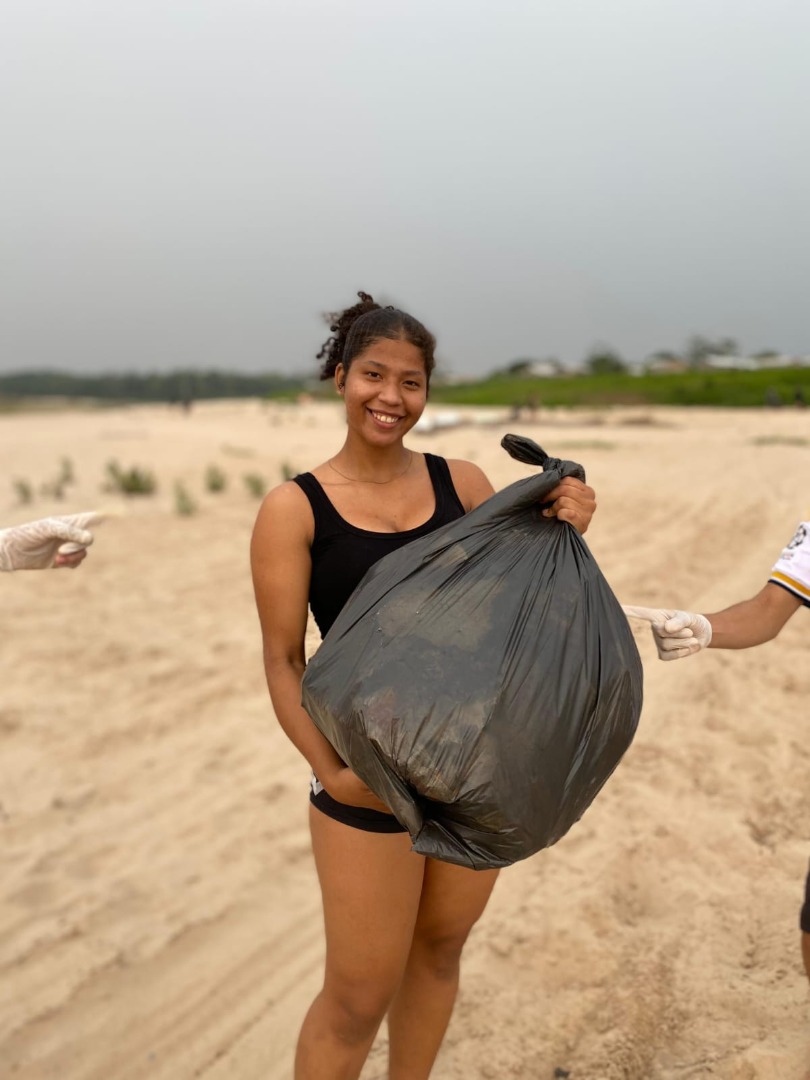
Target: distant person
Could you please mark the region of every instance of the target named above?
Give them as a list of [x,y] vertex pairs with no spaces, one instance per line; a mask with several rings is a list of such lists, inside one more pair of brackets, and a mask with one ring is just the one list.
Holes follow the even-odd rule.
[[[388,1017],[390,1078],[398,1080],[427,1080],[455,1005],[460,959],[467,936],[485,909],[499,871],[471,869],[415,854],[409,833],[338,755],[301,706],[301,682],[306,668],[305,639],[309,609],[324,636],[365,574],[379,559],[475,509],[494,493],[489,480],[474,463],[415,452],[403,443],[424,412],[434,361],[435,338],[415,317],[360,293],[360,302],[333,317],[332,336],[318,355],[325,358],[321,378],[331,380],[346,409],[345,443],[330,459],[270,491],[258,513],[251,544],[251,559],[268,686],[278,722],[312,768],[309,821],[316,868],[321,889],[327,942],[324,981],[304,1020],[295,1057],[295,1080],[358,1080],[381,1022]],[[551,492],[545,514],[585,532],[596,508],[592,488],[568,477]]]
[[[706,648],[741,649],[756,646],[775,638],[794,613],[802,606],[810,607],[810,520],[800,523],[796,532],[773,567],[767,583],[755,596],[713,614],[706,615],[671,609],[655,609],[624,606],[625,613],[632,617],[644,618],[651,622],[653,637],[661,660],[674,660],[689,656]],[[805,887],[805,901],[800,913],[801,949],[806,973],[810,980],[810,872]]]
[[804,408],[806,404],[804,393],[802,387],[796,387],[794,395],[794,405],[800,408]]
[[83,561],[94,538],[88,527],[100,523],[104,517],[96,512],[85,512],[71,515],[52,516],[25,524],[0,530],[0,571],[8,571],[59,568],[76,568]]

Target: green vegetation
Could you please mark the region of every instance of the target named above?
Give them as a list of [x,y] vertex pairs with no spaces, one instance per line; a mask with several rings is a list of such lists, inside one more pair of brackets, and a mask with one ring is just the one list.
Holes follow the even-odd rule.
[[458,385],[437,385],[431,388],[430,403],[450,404],[515,406],[534,400],[537,407],[626,405],[756,407],[766,404],[766,395],[775,402],[776,394],[784,405],[793,403],[798,388],[810,405],[810,368],[785,368],[762,371],[691,371],[679,374],[649,374],[638,376],[626,374],[572,375],[556,378],[519,378],[496,374],[487,379]]
[[593,375],[609,375],[625,373],[627,368],[620,355],[608,347],[604,347],[593,350],[586,359],[586,370]]
[[[62,500],[65,495],[65,490],[70,484],[75,483],[75,475],[72,462],[68,457],[62,457],[57,475],[52,479],[47,479],[41,482],[38,487],[38,494],[47,499]],[[19,503],[30,503],[34,496],[34,487],[26,480],[14,480],[14,487]]]
[[62,485],[66,485],[75,482],[75,476],[73,464],[70,458],[63,456],[61,460],[60,469],[60,474],[57,482]]
[[221,492],[226,488],[227,480],[225,473],[216,465],[209,465],[205,474],[205,487],[208,492],[213,493],[217,493]]
[[262,498],[266,492],[267,486],[265,478],[259,474],[255,473],[251,473],[243,475],[243,480],[248,491],[254,498]]
[[135,465],[127,469],[122,469],[116,461],[110,461],[107,465],[107,483],[104,490],[112,491],[127,495],[146,495],[153,494],[156,489],[156,481],[152,473]]
[[183,516],[191,516],[197,512],[197,504],[188,492],[184,484],[180,481],[176,481],[174,487],[174,492],[175,510],[178,515]]
[[[730,339],[715,341],[694,337],[684,355],[692,367],[686,372],[630,375],[622,358],[607,346],[594,350],[586,360],[587,374],[565,374],[545,378],[530,375],[531,360],[515,361],[487,377],[458,384],[443,381],[439,370],[431,388],[431,402],[440,404],[550,407],[557,406],[596,407],[611,405],[761,407],[793,404],[798,389],[810,406],[810,368],[778,368],[757,371],[711,370],[700,366],[708,352],[728,352],[736,344]],[[304,391],[315,400],[334,400],[332,384],[277,374],[245,375],[214,371],[181,371],[163,374],[78,376],[63,372],[41,371],[0,376],[0,401],[10,410],[40,397],[44,405],[59,397],[108,404],[119,402],[166,402],[184,406],[196,400],[235,397],[257,397],[288,401]],[[222,451],[234,456],[249,456],[254,451],[236,446],[223,446]],[[676,359],[675,354],[659,352],[656,357]]]
[[33,490],[32,486],[27,480],[21,479],[14,479],[13,484],[14,490],[19,504],[28,504],[32,502],[33,498]]
[[35,397],[79,398],[121,402],[163,402],[181,405],[204,399],[259,397],[294,392],[301,388],[303,379],[274,373],[250,375],[218,371],[182,370],[168,373],[79,375],[57,370],[40,370],[0,375],[0,397],[14,398]]

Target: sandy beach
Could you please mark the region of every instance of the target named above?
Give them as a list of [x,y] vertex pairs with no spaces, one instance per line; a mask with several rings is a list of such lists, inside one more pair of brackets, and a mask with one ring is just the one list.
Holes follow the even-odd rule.
[[[243,479],[257,473],[271,486],[337,451],[345,430],[339,405],[283,405],[236,401],[197,404],[188,416],[165,405],[0,415],[0,525],[103,506],[120,512],[99,528],[88,558],[78,571],[2,574],[0,606],[0,1076],[23,1080],[289,1080],[297,1028],[319,984],[323,947],[319,895],[307,833],[307,766],[278,728],[266,691],[248,561],[249,538],[259,503]],[[810,994],[800,961],[798,915],[810,851],[808,709],[810,705],[810,621],[801,610],[776,641],[749,652],[709,652],[679,663],[660,663],[645,625],[634,626],[645,669],[645,705],[635,743],[589,811],[557,846],[505,871],[465,953],[459,1003],[434,1073],[436,1080],[553,1080],[805,1080],[810,1073]],[[532,422],[500,421],[503,411],[474,410],[460,428],[410,436],[412,448],[476,460],[499,488],[529,473],[498,446],[507,430],[531,436],[550,453],[582,462],[600,505],[586,540],[621,601],[712,611],[757,592],[798,521],[810,515],[810,410],[618,409],[540,412]],[[110,461],[154,471],[156,494],[126,499],[102,490]],[[58,474],[64,456],[76,475],[61,501],[37,492]],[[381,1031],[363,1078],[385,1080],[385,1034]],[[176,514],[174,484],[180,481],[199,506],[192,517]],[[206,492],[203,474],[213,464],[227,476],[225,492]],[[28,480],[37,495],[28,506],[16,501],[13,480]]]

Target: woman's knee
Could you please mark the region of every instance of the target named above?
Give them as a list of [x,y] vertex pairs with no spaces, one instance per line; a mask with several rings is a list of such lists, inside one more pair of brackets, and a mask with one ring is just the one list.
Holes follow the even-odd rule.
[[413,959],[424,967],[436,978],[445,980],[457,978],[461,955],[469,934],[471,926],[452,930],[418,930],[415,935],[411,955]]
[[393,998],[394,988],[378,987],[372,985],[332,980],[327,982],[322,993],[322,998],[329,1024],[335,1036],[348,1045],[360,1044],[372,1037],[379,1027]]

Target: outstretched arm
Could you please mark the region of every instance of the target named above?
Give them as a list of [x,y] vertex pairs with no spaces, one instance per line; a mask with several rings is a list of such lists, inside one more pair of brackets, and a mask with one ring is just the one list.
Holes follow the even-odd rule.
[[625,615],[649,620],[660,658],[668,661],[690,655],[704,648],[743,649],[759,645],[776,637],[789,619],[803,603],[810,604],[810,522],[803,522],[772,569],[768,583],[753,597],[711,614],[705,615],[678,610],[624,607]]
[[674,660],[688,656],[707,648],[742,649],[759,645],[776,637],[788,620],[801,605],[800,599],[781,587],[769,582],[756,596],[715,613],[706,615],[673,609],[656,609],[623,605],[624,613],[631,618],[640,618],[650,622],[660,660]]

